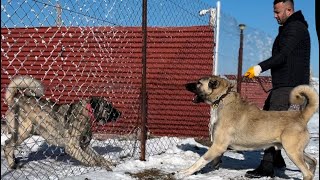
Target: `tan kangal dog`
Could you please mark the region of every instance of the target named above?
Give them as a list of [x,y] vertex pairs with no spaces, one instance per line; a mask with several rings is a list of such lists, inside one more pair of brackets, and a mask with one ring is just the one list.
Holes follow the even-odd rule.
[[291,91],[290,102],[293,104],[306,105],[301,111],[267,111],[261,110],[256,106],[242,99],[238,93],[234,91],[231,82],[223,78],[215,76],[201,78],[197,83],[190,83],[186,85],[187,90],[193,92],[196,96],[194,100],[195,103],[204,102],[208,104],[217,111],[217,118],[214,125],[213,138],[213,143],[206,153],[188,169],[182,170],[177,173],[175,177],[180,178],[191,175],[202,168],[207,164],[212,161],[216,163],[220,157],[228,148],[243,151],[262,149],[274,146],[278,149],[283,148],[288,156],[301,171],[303,174],[303,180],[312,180],[315,172],[317,161],[304,151],[309,141],[309,133],[307,128],[307,124],[312,116],[318,110],[319,97],[315,90],[311,87],[307,85],[302,85],[295,88]]

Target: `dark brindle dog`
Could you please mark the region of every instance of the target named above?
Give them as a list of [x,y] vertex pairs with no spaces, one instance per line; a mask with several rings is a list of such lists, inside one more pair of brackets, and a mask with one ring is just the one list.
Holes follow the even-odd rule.
[[112,106],[112,104],[99,97],[93,97],[69,104],[63,104],[61,105],[46,99],[40,97],[44,95],[44,89],[41,82],[29,76],[18,76],[11,81],[6,92],[5,97],[9,108],[6,113],[8,131],[13,135],[5,142],[4,151],[6,159],[10,168],[16,168],[17,164],[15,159],[14,152],[15,147],[20,144],[34,133],[39,134],[50,144],[66,148],[65,152],[82,163],[89,166],[104,166],[107,170],[111,170],[112,163],[101,156],[89,145],[92,137],[92,131],[91,126],[94,121],[98,121],[100,125],[112,121],[116,121],[119,117],[121,113]]

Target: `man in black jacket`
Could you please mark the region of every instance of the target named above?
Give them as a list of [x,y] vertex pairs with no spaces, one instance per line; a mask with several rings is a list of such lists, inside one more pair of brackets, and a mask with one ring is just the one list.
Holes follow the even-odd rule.
[[[272,84],[272,89],[265,102],[263,109],[266,110],[286,111],[290,108],[289,99],[290,91],[295,87],[302,84],[309,84],[310,74],[310,36],[308,30],[308,25],[304,18],[301,11],[294,11],[294,4],[293,0],[274,0],[274,15],[279,25],[279,32],[274,42],[272,49],[272,55],[271,57],[248,69],[244,76],[251,78],[258,76],[260,73],[270,69],[271,70]],[[281,154],[281,150],[276,150],[272,147],[264,151],[264,155],[259,167],[252,171],[246,172],[246,177],[255,178],[265,176],[274,176],[274,167],[281,168],[286,166],[286,165]]]

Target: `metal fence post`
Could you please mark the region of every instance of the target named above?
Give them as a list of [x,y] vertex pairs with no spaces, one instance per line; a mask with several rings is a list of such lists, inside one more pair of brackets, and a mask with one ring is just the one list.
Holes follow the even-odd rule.
[[147,37],[147,0],[143,0],[142,9],[142,32],[143,36],[142,37],[142,66],[143,64],[142,73],[142,91],[141,118],[141,144],[141,153],[140,160],[145,161],[146,148],[147,130],[146,126],[147,122],[147,101],[146,82],[146,65]]

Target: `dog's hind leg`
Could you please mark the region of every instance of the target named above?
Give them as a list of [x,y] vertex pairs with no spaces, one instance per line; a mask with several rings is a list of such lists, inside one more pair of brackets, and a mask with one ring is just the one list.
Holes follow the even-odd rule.
[[304,159],[306,163],[307,163],[309,168],[313,174],[315,173],[317,162],[317,160],[309,155],[308,153],[304,152]]
[[[304,150],[309,140],[309,136],[301,131],[297,131],[295,132],[291,131],[284,132],[281,137],[282,139],[282,145],[288,156],[293,163],[299,168],[303,175],[303,180],[312,180],[314,176],[314,174],[311,170],[315,167],[310,167],[310,170],[308,167],[307,163],[312,160],[309,156],[305,156]],[[298,138],[291,138],[293,137],[300,137]],[[311,166],[313,166],[312,164],[311,162]]]
[[309,169],[307,165],[304,160],[304,157],[303,152],[292,151],[290,150],[288,151],[286,151],[288,156],[292,161],[300,170],[303,174],[303,180],[312,180],[314,176],[314,174]]
[[[12,136],[7,140],[5,142],[4,148],[3,148],[6,159],[10,168],[15,169],[17,168],[17,164],[14,153],[15,148],[19,145],[25,140],[29,137],[32,130],[32,124],[28,123],[31,122],[30,119],[25,120],[27,121],[22,121],[19,125],[18,119],[16,119],[12,121],[17,121],[14,123],[10,123],[15,127],[11,127],[12,129],[12,133],[11,131]],[[19,117],[15,117],[13,118],[17,118]]]

